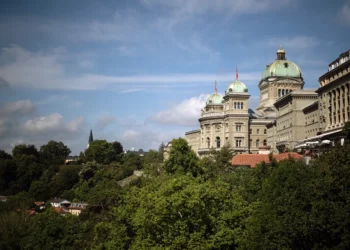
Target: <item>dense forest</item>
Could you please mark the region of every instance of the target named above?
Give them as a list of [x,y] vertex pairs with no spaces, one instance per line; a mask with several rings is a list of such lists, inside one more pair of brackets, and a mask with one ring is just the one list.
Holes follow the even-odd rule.
[[[103,140],[94,141],[86,151],[81,153],[77,165],[63,165],[71,150],[61,142],[51,141],[37,149],[32,145],[16,145],[11,155],[0,150],[0,195],[8,196],[7,202],[0,202],[0,249],[271,249],[350,249],[350,145],[338,146],[321,156],[310,166],[292,159],[285,160],[278,163],[271,158],[271,164],[260,163],[256,168],[233,167],[230,163],[233,154],[228,144],[218,152],[213,151],[210,157],[199,159],[183,138],[173,140],[169,158],[163,162],[163,145],[157,150],[150,150],[143,158],[135,153],[124,154],[122,145],[118,142],[110,143]],[[54,197],[87,202],[89,206],[78,216],[62,216],[48,206],[32,217],[21,211],[35,207],[34,201],[45,201]],[[144,175],[122,188],[117,182],[132,174],[133,170],[143,170]]]

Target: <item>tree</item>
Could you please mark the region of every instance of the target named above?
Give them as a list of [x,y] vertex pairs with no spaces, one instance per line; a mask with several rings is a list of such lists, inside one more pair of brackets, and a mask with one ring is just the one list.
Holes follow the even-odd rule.
[[160,155],[161,161],[164,161],[164,153],[165,143],[164,145],[163,141],[159,147],[158,151]]
[[109,143],[105,140],[96,140],[92,142],[91,142],[89,146],[85,151],[84,158],[85,161],[96,161],[97,163],[104,164],[109,164],[112,162],[117,160],[119,155],[123,152],[123,148],[119,142]]
[[146,174],[148,174],[152,176],[156,176],[160,174],[162,162],[162,157],[159,151],[151,150],[149,150],[147,154],[144,156],[143,163]]
[[61,142],[57,142],[51,140],[45,145],[41,146],[40,151],[40,155],[44,163],[57,165],[63,164],[65,160],[69,155],[71,151],[68,147]]
[[343,127],[343,128],[342,132],[344,136],[345,135],[348,142],[350,139],[350,122],[348,121],[346,122],[345,123]]
[[20,144],[14,147],[12,151],[12,156],[15,160],[20,158],[21,156],[25,155],[29,156],[33,156],[36,158],[40,157],[39,156],[39,153],[34,145],[30,145]]
[[122,154],[124,152],[123,147],[120,142],[116,141],[112,143],[112,147],[116,155]]
[[177,139],[173,139],[171,143],[172,145],[170,151],[168,160],[164,162],[164,167],[167,173],[174,174],[180,174],[191,173],[194,177],[202,173],[201,169],[199,167],[199,160],[195,153],[188,144],[186,140],[182,138]]
[[12,158],[12,156],[11,155],[7,153],[3,150],[0,149],[0,160],[11,160]]
[[[125,198],[124,205],[119,206],[115,212],[118,217],[114,227],[121,228],[117,223],[121,220],[125,220],[125,216],[130,216],[129,227],[127,222],[123,225],[127,227],[126,231],[131,232],[130,235],[135,235],[132,241],[132,245],[125,248],[136,249],[222,249],[235,249],[239,237],[242,232],[242,221],[246,217],[249,210],[248,204],[235,192],[229,189],[228,184],[221,181],[209,182],[204,182],[199,178],[195,178],[188,175],[181,175],[153,182],[146,188],[132,190]],[[105,243],[114,241],[119,242],[122,240],[116,235],[113,237],[108,237]],[[123,237],[127,239],[124,229]],[[110,230],[106,230],[108,235]]]
[[[0,161],[0,192],[5,192],[6,190],[8,194],[14,194],[13,189],[16,179],[16,174],[17,168],[15,162],[11,159],[12,157],[6,153],[1,156]],[[1,150],[0,153],[1,155]]]
[[216,164],[218,169],[225,171],[228,171],[232,166],[231,162],[234,155],[234,151],[229,143],[227,143],[219,150],[221,151],[215,151],[214,158]]

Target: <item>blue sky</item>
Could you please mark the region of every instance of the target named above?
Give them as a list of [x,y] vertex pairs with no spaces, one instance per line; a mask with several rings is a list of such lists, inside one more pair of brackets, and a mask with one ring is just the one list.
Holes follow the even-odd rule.
[[300,65],[306,83],[305,88],[318,88],[318,77],[327,71],[327,65],[341,53],[349,49],[350,29],[350,1],[337,0],[329,1],[293,0],[186,0],[91,1],[87,0],[63,1],[10,1],[2,0],[0,4],[0,84],[9,87],[0,89],[0,148],[9,151],[17,143],[33,143],[39,147],[52,139],[65,142],[76,155],[86,147],[90,127],[96,139],[119,140],[128,150],[132,147],[146,149],[157,148],[162,141],[166,142],[175,137],[185,136],[183,132],[198,128],[198,117],[208,94],[213,93],[214,81],[218,80],[218,91],[223,93],[228,84],[235,78],[235,70],[237,65],[240,80],[246,84],[251,95],[250,107],[254,109],[259,101],[258,83],[264,67],[275,59],[279,45],[283,45],[289,59]]

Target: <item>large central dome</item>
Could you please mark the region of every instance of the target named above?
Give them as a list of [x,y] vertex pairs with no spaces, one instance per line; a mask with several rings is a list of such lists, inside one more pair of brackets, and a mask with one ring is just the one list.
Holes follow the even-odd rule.
[[286,52],[281,47],[277,52],[277,59],[271,64],[266,66],[265,70],[263,71],[261,79],[263,80],[269,77],[294,77],[301,78],[302,74],[301,70],[298,65],[291,61],[287,60],[285,56]]

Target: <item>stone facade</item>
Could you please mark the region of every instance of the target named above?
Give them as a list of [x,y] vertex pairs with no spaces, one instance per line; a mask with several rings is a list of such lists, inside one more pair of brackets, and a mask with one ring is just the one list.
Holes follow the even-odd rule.
[[302,112],[303,111],[305,119],[305,139],[310,138],[317,135],[320,131],[319,108],[318,110],[318,101],[315,101],[303,108]]
[[219,150],[225,143],[229,143],[237,153],[250,153],[257,154],[265,151],[269,148],[271,152],[275,153],[297,148],[303,143],[314,140],[337,140],[333,138],[341,137],[342,126],[350,120],[350,51],[345,52],[329,65],[328,72],[319,78],[320,87],[316,90],[303,90],[304,82],[300,68],[294,63],[287,60],[285,51],[281,48],[277,52],[277,59],[272,63],[267,65],[258,86],[260,90],[260,103],[255,111],[248,109],[249,93],[244,84],[239,81],[237,75],[236,80],[229,85],[223,97],[215,92],[208,99],[199,119],[200,125],[200,130],[187,132],[186,137],[189,143],[198,155],[203,156],[209,153],[212,148]]
[[275,138],[276,142],[276,148],[281,152],[283,152],[287,149],[294,149],[295,145],[301,140],[305,138],[305,116],[303,110],[304,107],[309,105],[317,100],[317,93],[313,90],[296,90],[280,98],[276,101],[274,105],[277,109],[276,128],[276,134]]
[[319,105],[320,127],[325,132],[334,130],[342,127],[346,121],[349,121],[350,115],[349,102],[350,104],[350,50],[340,55],[338,59],[332,62],[329,66],[329,72],[328,72],[319,78],[320,87],[317,91],[319,98],[318,97]]

